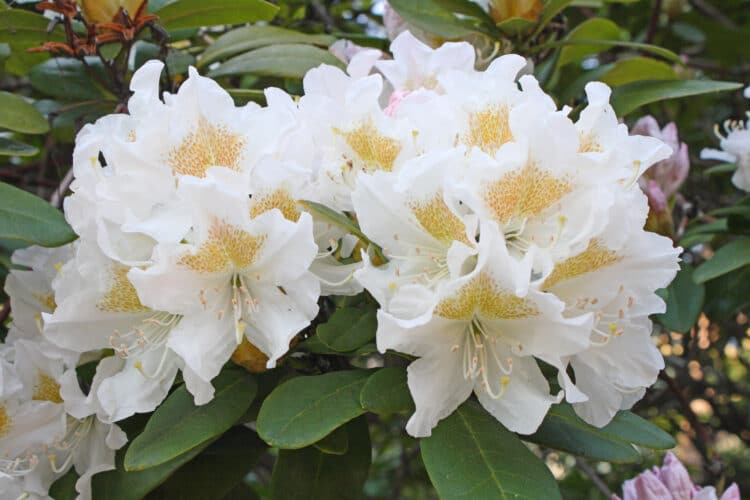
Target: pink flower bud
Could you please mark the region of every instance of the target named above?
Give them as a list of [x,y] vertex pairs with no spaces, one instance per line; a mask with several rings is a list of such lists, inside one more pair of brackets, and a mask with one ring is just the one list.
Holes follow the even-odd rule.
[[659,471],[658,476],[660,480],[668,489],[675,500],[690,500],[693,489],[693,484],[684,466],[673,453],[668,452],[665,457],[663,465]]

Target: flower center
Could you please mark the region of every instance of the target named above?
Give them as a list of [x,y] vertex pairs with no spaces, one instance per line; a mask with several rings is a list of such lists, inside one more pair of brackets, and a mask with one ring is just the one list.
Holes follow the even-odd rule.
[[513,136],[510,128],[509,119],[510,108],[504,104],[502,105],[494,105],[482,110],[470,113],[468,130],[463,137],[463,143],[469,147],[477,147],[487,154],[492,155],[504,144],[513,140]]
[[100,311],[107,312],[126,312],[131,313],[147,311],[150,310],[140,302],[137,292],[127,276],[129,268],[122,266],[114,266],[110,271],[110,288],[99,301],[96,306]]
[[[475,318],[468,325],[465,333],[463,351],[463,375],[465,379],[475,381],[479,380],[482,386],[492,398],[497,399],[503,395],[510,381],[513,361],[509,356],[504,362],[498,356],[495,350],[496,338],[487,334],[479,320]],[[493,379],[490,374],[490,364],[496,365],[501,374],[497,379]]]
[[251,200],[250,217],[254,218],[266,212],[275,208],[279,209],[283,216],[288,220],[294,222],[298,221],[301,213],[297,205],[297,202],[286,189],[278,189],[270,193],[264,194],[255,194]]
[[375,126],[370,118],[354,129],[349,131],[341,131],[335,128],[334,131],[342,135],[346,143],[362,162],[364,164],[362,170],[369,173],[377,170],[392,171],[396,159],[401,151],[402,147],[398,140],[382,135]]
[[412,212],[421,226],[431,235],[439,241],[448,244],[457,241],[470,245],[466,235],[466,229],[464,224],[461,220],[448,206],[445,202],[441,194],[435,194],[432,198],[426,201],[412,202],[410,205]]
[[167,160],[172,169],[174,175],[190,175],[202,178],[206,176],[207,169],[214,166],[220,166],[239,171],[245,141],[242,137],[232,133],[224,126],[211,124],[201,116],[195,129],[184,138],[179,146],[172,149],[169,153]]
[[60,394],[60,385],[50,376],[40,372],[34,390],[32,397],[33,400],[42,401],[47,401],[59,404],[64,402]]
[[9,415],[8,415],[6,407],[4,405],[0,405],[0,438],[1,438],[9,433],[13,425],[13,422]]
[[616,263],[622,260],[622,256],[619,256],[616,252],[605,247],[599,240],[594,239],[589,242],[588,247],[582,252],[563,261],[556,264],[549,276],[546,278],[542,286],[542,290],[549,290],[560,282],[571,279]]
[[265,241],[265,236],[254,236],[245,231],[217,219],[213,221],[206,240],[200,246],[197,252],[193,254],[187,254],[181,257],[178,262],[194,271],[202,273],[216,273],[225,272],[233,269],[238,270],[246,269],[254,263]]

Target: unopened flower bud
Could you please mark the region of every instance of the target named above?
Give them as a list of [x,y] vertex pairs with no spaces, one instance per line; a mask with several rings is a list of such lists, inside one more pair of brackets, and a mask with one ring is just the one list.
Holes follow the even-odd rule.
[[532,21],[537,21],[542,11],[542,0],[491,0],[489,7],[489,13],[495,22],[501,22],[513,18],[523,18]]
[[121,9],[127,12],[131,18],[141,9],[146,0],[80,0],[80,4],[83,16],[86,21],[91,24],[111,23]]

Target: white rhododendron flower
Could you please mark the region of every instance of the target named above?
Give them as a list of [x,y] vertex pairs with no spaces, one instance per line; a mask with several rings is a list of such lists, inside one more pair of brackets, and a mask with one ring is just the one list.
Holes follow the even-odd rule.
[[[650,315],[665,311],[656,291],[667,286],[677,272],[680,250],[668,239],[643,230],[649,207],[637,181],[652,164],[670,157],[671,149],[655,137],[630,136],[609,103],[610,89],[600,82],[586,85],[587,104],[575,121],[526,73],[527,60],[514,54],[497,57],[483,72],[475,69],[475,49],[467,43],[447,43],[433,50],[406,31],[392,43],[392,60],[375,50],[356,51],[346,71],[322,64],[304,76],[304,95],[297,101],[280,89],[266,89],[266,105],[236,106],[228,92],[193,68],[177,93],[158,93],[162,63],[148,62],[133,74],[127,114],[106,116],[80,130],[74,151],[72,195],[65,200],[65,216],[81,239],[62,248],[18,250],[6,287],[12,306],[12,323],[0,357],[0,489],[44,499],[52,482],[74,466],[80,498],[91,498],[91,475],[114,467],[114,452],[128,440],[115,422],[157,409],[177,381],[183,381],[198,406],[214,398],[213,380],[241,350],[258,350],[265,370],[282,363],[297,339],[307,337],[318,323],[320,295],[356,295],[365,290],[378,302],[376,348],[416,357],[408,366],[408,386],[416,406],[405,430],[422,438],[473,394],[490,414],[514,433],[535,433],[551,406],[566,399],[586,422],[605,426],[620,409],[630,408],[654,381],[664,362],[652,341]],[[705,152],[703,156],[737,162],[736,185],[750,190],[747,130],[733,123],[722,138],[722,152]],[[93,360],[96,372],[87,379],[75,369]],[[326,298],[320,304],[325,312],[339,303]]]
[[717,137],[720,141],[720,150],[708,148],[704,148],[701,152],[701,158],[706,159],[717,160],[736,164],[737,168],[732,177],[733,184],[740,189],[750,192],[750,129],[747,127],[750,122],[750,112],[747,121],[741,121],[727,120],[723,125],[723,134],[718,125],[716,125],[714,130]]

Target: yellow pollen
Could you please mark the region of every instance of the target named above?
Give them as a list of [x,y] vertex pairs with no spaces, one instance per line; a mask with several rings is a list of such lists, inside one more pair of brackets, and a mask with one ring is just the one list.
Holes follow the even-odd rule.
[[374,125],[371,120],[367,120],[358,127],[350,131],[341,131],[335,128],[334,131],[342,135],[348,145],[364,164],[364,171],[368,172],[372,172],[377,170],[392,171],[395,161],[401,151],[402,145],[395,139],[382,135]]
[[33,296],[39,303],[41,305],[47,310],[53,312],[56,308],[56,304],[55,297],[53,293],[45,294],[38,294],[34,293]]
[[60,385],[51,377],[40,372],[38,381],[34,388],[32,399],[38,401],[47,401],[55,403],[63,403],[63,399],[60,395]]
[[476,147],[488,154],[492,155],[504,144],[513,140],[513,136],[509,124],[509,107],[506,105],[495,105],[481,111],[474,112],[469,115],[469,129],[463,138],[463,142],[470,147]]
[[444,299],[437,305],[434,312],[439,316],[450,319],[471,320],[475,315],[487,319],[503,319],[508,320],[524,318],[537,315],[538,311],[534,304],[524,298],[518,297],[512,293],[497,286],[496,282],[487,274],[481,273],[459,289],[457,293],[452,297]]
[[194,271],[205,273],[217,273],[232,270],[242,270],[254,263],[265,241],[265,236],[254,236],[238,228],[215,219],[210,229],[206,241],[202,243],[195,254],[187,254],[180,258],[178,262]]
[[138,312],[150,310],[142,304],[135,289],[127,276],[129,268],[122,266],[116,266],[111,269],[110,288],[96,305],[99,310],[106,312]]
[[486,203],[493,213],[496,220],[501,224],[505,224],[516,218],[522,218],[537,215],[552,205],[571,190],[571,186],[566,182],[539,168],[532,164],[528,164],[521,169],[507,173],[497,180],[490,183],[485,190],[483,196]]
[[253,218],[259,215],[275,208],[279,209],[284,217],[288,220],[295,222],[299,220],[300,212],[297,206],[297,202],[293,199],[288,191],[284,189],[278,189],[270,193],[254,195],[251,201],[250,216]]
[[13,423],[12,419],[10,418],[4,405],[0,405],[0,437],[7,435],[10,431],[12,427]]
[[454,241],[460,241],[464,243],[469,244],[466,234],[465,226],[459,217],[451,211],[440,194],[436,194],[432,199],[424,202],[414,202],[410,204],[411,209],[419,224],[430,234],[439,241],[446,243]]
[[170,151],[168,161],[174,175],[190,175],[203,178],[206,174],[207,169],[214,166],[220,166],[239,171],[242,152],[245,142],[243,138],[230,132],[225,126],[211,124],[202,116],[198,121],[197,127],[183,139],[181,144]]
[[597,136],[592,132],[586,133],[579,133],[579,146],[578,153],[595,152],[602,152],[601,144],[599,144]]
[[550,275],[547,277],[542,286],[543,290],[548,290],[558,283],[563,281],[568,280],[619,262],[622,258],[616,252],[605,247],[599,241],[594,239],[589,244],[586,250],[561,262],[556,264]]

